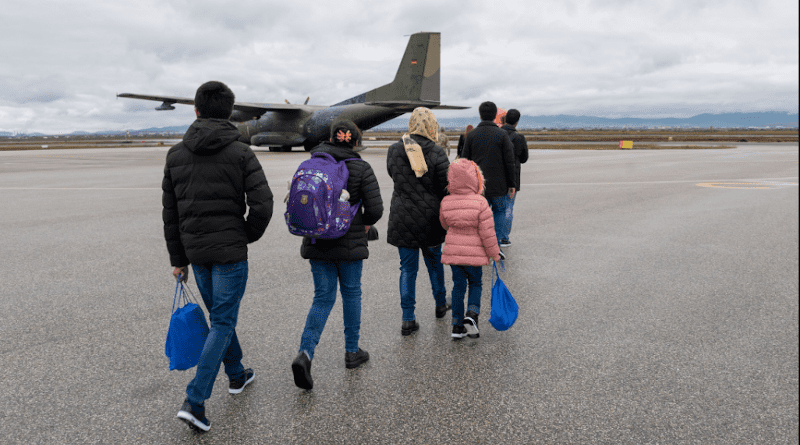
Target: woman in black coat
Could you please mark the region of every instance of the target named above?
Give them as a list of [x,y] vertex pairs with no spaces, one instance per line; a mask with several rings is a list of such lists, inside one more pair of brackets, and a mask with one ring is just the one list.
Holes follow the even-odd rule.
[[433,295],[436,303],[435,317],[442,318],[450,307],[447,303],[443,267],[441,263],[441,246],[446,233],[439,221],[439,205],[446,192],[449,161],[443,149],[434,143],[438,138],[438,125],[432,111],[420,106],[413,111],[409,123],[409,132],[403,136],[402,140],[390,146],[387,155],[387,170],[394,183],[387,234],[388,243],[398,248],[401,262],[400,289],[402,316],[401,335],[409,335],[418,329],[419,325],[415,318],[415,286],[421,252],[430,277]]

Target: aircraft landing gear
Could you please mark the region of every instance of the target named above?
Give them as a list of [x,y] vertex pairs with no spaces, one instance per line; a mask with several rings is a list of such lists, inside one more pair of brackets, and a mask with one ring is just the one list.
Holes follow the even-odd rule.
[[312,141],[307,141],[303,144],[305,152],[309,152],[318,145],[318,142]]
[[268,148],[270,152],[276,152],[280,151],[281,147],[279,147],[269,146]]
[[281,146],[280,149],[281,152],[291,152],[292,150],[292,146],[288,145],[284,145],[286,146]]

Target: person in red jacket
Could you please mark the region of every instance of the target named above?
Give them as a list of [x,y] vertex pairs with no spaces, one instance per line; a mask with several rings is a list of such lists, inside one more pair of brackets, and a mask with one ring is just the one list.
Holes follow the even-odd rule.
[[[472,338],[479,338],[478,321],[482,289],[482,265],[489,265],[489,259],[500,261],[500,250],[495,232],[493,214],[483,194],[485,186],[483,174],[475,162],[464,159],[457,159],[450,166],[448,172],[448,187],[450,195],[444,197],[441,203],[440,220],[442,226],[447,232],[441,262],[451,266],[453,282],[453,290],[451,295],[452,313],[452,338],[458,340],[468,335]],[[464,315],[464,297],[469,285],[468,310]]]

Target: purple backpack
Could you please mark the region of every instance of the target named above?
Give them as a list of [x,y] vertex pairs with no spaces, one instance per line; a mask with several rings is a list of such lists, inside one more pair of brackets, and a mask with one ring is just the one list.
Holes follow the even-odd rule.
[[358,211],[360,203],[351,206],[349,202],[349,194],[345,189],[350,175],[345,162],[360,159],[354,158],[337,161],[330,154],[323,152],[315,152],[311,158],[301,163],[294,175],[291,182],[285,218],[290,233],[300,236],[308,236],[314,239],[333,239],[341,237],[347,232],[354,217]]

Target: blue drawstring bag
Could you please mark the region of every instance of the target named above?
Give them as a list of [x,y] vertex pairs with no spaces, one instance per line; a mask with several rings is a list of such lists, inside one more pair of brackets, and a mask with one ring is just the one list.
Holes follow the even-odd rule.
[[[494,274],[491,295],[491,312],[489,321],[496,330],[500,331],[504,331],[510,328],[515,322],[518,316],[519,307],[512,295],[500,277],[497,268],[497,264],[493,263]],[[501,266],[504,270],[503,264],[501,259]]]
[[[187,292],[192,293],[179,279],[177,283],[173,304],[172,314],[165,345],[165,354],[170,360],[170,370],[187,370],[197,365],[205,343],[209,330],[204,314],[201,308],[188,297]],[[184,304],[176,310],[176,306],[180,306]]]

